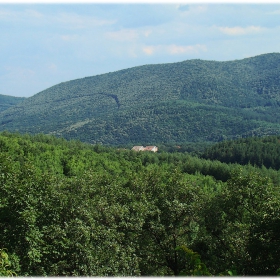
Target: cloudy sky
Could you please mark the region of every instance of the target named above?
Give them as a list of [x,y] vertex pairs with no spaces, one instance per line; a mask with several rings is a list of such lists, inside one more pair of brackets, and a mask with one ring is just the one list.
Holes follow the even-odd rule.
[[146,64],[168,63],[192,59],[214,60],[221,61],[240,59],[272,52],[280,52],[280,3],[265,4],[260,2],[243,4],[237,3],[214,3],[202,2],[198,4],[185,2],[181,4],[159,3],[149,4],[141,3],[113,3],[99,4],[95,2],[82,4],[72,3],[23,3],[5,4],[3,1],[0,5],[0,94],[29,97],[49,87],[62,82]]

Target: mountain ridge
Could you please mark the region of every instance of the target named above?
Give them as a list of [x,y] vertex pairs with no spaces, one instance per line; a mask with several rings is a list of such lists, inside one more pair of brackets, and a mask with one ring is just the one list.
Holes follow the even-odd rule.
[[177,143],[203,141],[216,141],[226,138],[280,134],[280,115],[278,111],[280,104],[280,53],[270,53],[240,60],[226,61],[217,61],[196,59],[173,63],[143,65],[117,71],[60,83],[40,92],[7,110],[0,112],[0,130],[7,130],[32,133],[41,133],[58,135],[70,139],[79,139],[86,142],[115,145],[133,143],[142,144],[172,142]]
[[4,95],[0,94],[0,112],[4,111],[11,107],[12,107],[17,104],[21,102],[27,98],[23,97],[13,97],[15,96]]

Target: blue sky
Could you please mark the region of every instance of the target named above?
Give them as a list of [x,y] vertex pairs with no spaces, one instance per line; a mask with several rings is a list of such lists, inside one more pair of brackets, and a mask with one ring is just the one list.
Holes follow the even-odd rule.
[[0,72],[0,94],[29,97],[41,91],[58,83],[146,64],[168,63],[192,59],[216,60],[221,61],[240,59],[270,52],[280,52],[280,3],[265,4],[260,2],[243,4],[237,3],[212,3],[202,2],[198,4],[185,2],[181,4],[159,3],[150,4],[140,3],[111,3],[99,4],[95,2],[79,4],[75,3],[23,3],[5,4],[3,1],[0,5],[0,55],[1,59]]

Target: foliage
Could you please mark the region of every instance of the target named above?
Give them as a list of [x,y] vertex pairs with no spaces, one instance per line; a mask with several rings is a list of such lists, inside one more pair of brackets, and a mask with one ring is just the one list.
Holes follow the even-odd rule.
[[[211,240],[211,246],[208,247],[208,252],[217,257],[204,261],[207,265],[213,267],[212,261],[221,264],[213,271],[224,270],[233,267],[242,275],[275,275],[278,267],[278,262],[275,257],[278,253],[278,249],[272,241],[278,242],[277,225],[278,218],[270,212],[277,213],[279,205],[279,187],[274,186],[268,178],[254,172],[247,173],[245,170],[233,171],[232,177],[227,183],[226,187],[205,207],[205,228],[210,235],[206,238]],[[215,216],[210,215],[215,212]],[[269,235],[264,236],[264,232]]]
[[40,134],[34,136],[2,132],[0,138],[0,247],[8,249],[3,251],[6,264],[1,273],[14,272],[21,276],[165,276],[185,274],[190,275],[205,275],[234,274],[236,270],[241,275],[276,275],[279,265],[278,261],[279,225],[279,186],[276,182],[279,177],[278,171],[271,173],[267,169],[235,164],[228,164],[198,158],[185,153],[138,153],[133,151],[110,148],[99,145],[91,145]]
[[191,60],[176,63],[153,65],[147,65],[91,77],[64,82],[47,89],[0,113],[0,130],[18,131],[22,133],[44,133],[63,137],[67,139],[76,139],[93,144],[124,145],[135,145],[139,144],[148,145],[157,143],[172,144],[191,142],[215,142],[228,139],[253,136],[280,135],[279,96],[279,68],[280,54],[272,53],[236,61],[221,62],[213,61]]
[[6,251],[5,249],[0,249],[0,276],[8,277],[11,276],[15,276],[17,275],[15,271],[11,270],[10,268],[12,265],[11,260],[10,262],[9,256]]
[[7,110],[8,108],[12,107],[25,100],[27,98],[21,97],[15,97],[11,96],[3,95],[0,94],[0,112],[3,111]]
[[181,276],[211,276],[211,275],[208,270],[204,263],[202,263],[200,259],[200,255],[192,250],[183,245],[175,249],[183,251],[185,253],[186,261],[186,268],[182,271],[180,273]]
[[206,149],[202,155],[205,159],[206,158],[213,160],[218,160],[222,162],[231,163],[237,163],[245,165],[250,163],[259,167],[264,166],[267,168],[272,168],[278,170],[280,169],[280,136],[269,136],[267,137],[258,137],[241,139],[229,141],[224,141],[216,144]]

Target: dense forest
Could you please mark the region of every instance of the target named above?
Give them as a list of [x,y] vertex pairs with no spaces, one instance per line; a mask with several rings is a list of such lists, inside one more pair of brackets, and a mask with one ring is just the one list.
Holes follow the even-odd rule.
[[222,162],[231,163],[251,164],[259,167],[264,166],[267,168],[272,168],[278,170],[280,169],[280,136],[267,136],[269,137],[258,138],[258,137],[240,139],[232,141],[226,141],[220,142],[210,147],[204,151],[202,156],[209,159],[214,160],[218,160]]
[[[280,273],[279,254],[280,230],[280,173],[279,168],[260,166],[239,162],[237,158],[228,163],[209,159],[211,150],[224,154],[223,146],[209,147],[205,150],[204,158],[185,152],[135,152],[128,149],[86,144],[75,140],[68,141],[62,138],[40,134],[35,135],[1,132],[0,140],[0,275],[37,276],[126,276],[219,275],[223,276],[236,275],[243,276],[276,275]],[[248,147],[265,143],[276,147],[278,138],[248,139]],[[232,142],[224,142],[227,148],[236,151]],[[236,139],[235,145],[237,151],[243,142]],[[266,153],[273,157],[274,149],[267,149]]]
[[240,60],[217,62],[219,61],[189,60],[175,63],[139,66],[114,72],[65,82],[55,85],[24,100],[5,110],[0,113],[0,130],[17,131],[21,133],[41,133],[53,135],[70,140],[75,139],[93,144],[120,145],[150,145],[192,142],[210,142],[256,136],[280,135],[280,101],[279,97],[280,85],[279,77],[280,69],[280,53],[270,53]]
[[12,107],[21,102],[25,100],[27,98],[21,97],[15,97],[11,96],[3,95],[0,94],[0,112],[3,111],[7,110],[8,108]]

